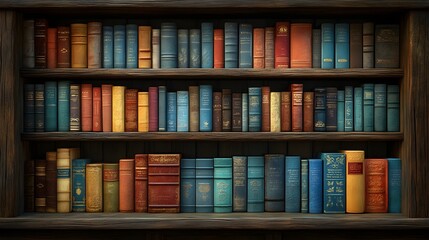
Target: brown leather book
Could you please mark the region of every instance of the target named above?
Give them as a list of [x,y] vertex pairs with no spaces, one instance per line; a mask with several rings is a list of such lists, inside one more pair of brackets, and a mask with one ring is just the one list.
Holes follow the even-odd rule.
[[189,130],[192,132],[198,132],[199,130],[199,100],[200,102],[199,93],[199,86],[189,86]]
[[231,89],[222,89],[222,130],[223,132],[227,132],[231,131],[232,127],[232,100]]
[[265,68],[265,29],[263,28],[254,28],[253,31],[253,68]]
[[103,202],[104,212],[118,212],[119,210],[119,163],[104,163],[103,166]]
[[314,114],[313,116],[314,110],[314,92],[304,92],[303,100],[304,102],[303,109],[304,107],[303,114],[303,131],[306,132],[312,132],[314,124],[313,125],[314,119]]
[[94,87],[93,90],[93,109],[92,113],[93,119],[93,130],[94,132],[98,132],[102,131],[102,98],[101,87]]
[[102,96],[102,128],[103,132],[111,132],[112,130],[112,85],[108,84],[104,84],[101,86]]
[[361,23],[353,23],[351,24],[350,25],[350,68],[362,68],[363,66],[363,27]]
[[47,26],[48,24],[46,19],[37,19],[35,20],[34,31],[34,41],[35,63],[35,68],[46,68],[47,66]]
[[24,162],[24,211],[27,212],[34,212],[35,210],[34,201],[35,203],[35,197],[34,192],[35,194],[35,160],[31,159]]
[[181,154],[148,154],[148,212],[155,213],[178,213],[180,210],[180,164]]
[[87,42],[87,24],[71,24],[71,28],[70,26],[71,32],[71,67],[74,68],[87,68],[88,66],[87,51],[88,47]]
[[137,124],[138,104],[137,105],[138,97],[138,90],[136,89],[126,89],[125,92],[125,131],[128,132],[137,132],[138,128]]
[[292,131],[295,132],[299,132],[303,130],[303,120],[302,122],[303,114],[303,108],[302,110],[303,104],[303,84],[291,84],[291,100],[292,100],[291,104],[292,108],[291,107],[292,112],[291,119]]
[[223,29],[214,29],[214,68],[224,68],[224,33]]
[[70,68],[71,64],[70,63],[70,27],[60,26],[57,29],[57,67],[60,68]]
[[71,84],[70,87],[70,131],[81,131],[81,88],[80,84]]
[[387,159],[365,159],[364,163],[365,165],[365,183],[366,187],[365,194],[365,212],[374,213],[383,213],[387,212],[388,206],[388,163]]
[[103,167],[101,163],[96,163],[94,164],[86,164],[86,170],[85,168],[86,174],[86,212],[103,212]]
[[242,94],[240,93],[232,93],[232,131],[235,132],[241,132],[242,130]]
[[[35,21],[33,20],[24,20],[23,27],[23,34],[22,41],[23,39],[22,58],[23,68],[34,68],[35,66],[34,43],[34,25]],[[33,207],[34,209],[34,205],[33,203]]]
[[275,35],[275,50],[274,54],[275,68],[289,68],[290,66],[290,26],[289,22],[277,22],[276,24]]
[[262,132],[270,132],[270,87],[268,86],[264,86],[261,88],[262,98]]
[[374,23],[370,22],[365,22],[367,23],[363,23],[363,68],[374,68]]
[[146,154],[136,154],[135,157],[135,211],[138,212],[147,212],[148,206],[147,192],[148,188],[148,155]]
[[57,29],[55,28],[48,28],[47,33],[47,68],[56,68],[57,66]]
[[375,68],[399,68],[399,55],[400,49],[399,40],[400,38],[399,25],[395,24],[389,24],[387,25],[376,25],[375,30],[375,51],[374,60]]
[[135,159],[120,159],[119,162],[119,212],[134,212],[134,205],[135,199],[134,195],[135,171],[134,167]]
[[274,45],[275,47],[274,40],[274,31],[275,31],[274,27],[266,27],[265,30],[265,53],[265,68],[274,68]]
[[89,22],[87,28],[88,26],[88,39],[87,37],[88,45],[88,68],[101,68],[101,60],[102,46],[101,39],[102,27],[102,23],[100,22]]
[[35,160],[35,211],[38,212],[46,212],[46,160],[38,159],[39,160]]
[[81,84],[81,119],[82,131],[86,132],[91,131],[92,131],[93,127],[92,128],[93,116],[93,93],[92,84]]
[[221,132],[222,130],[222,92],[213,92],[213,132]]
[[57,212],[57,152],[46,152],[46,212]]
[[139,50],[138,56],[139,62],[139,68],[151,68],[152,60],[151,53],[152,51],[151,46],[151,41],[152,35],[151,37],[152,30],[151,26],[139,26],[138,29],[138,36],[139,42],[138,46]]
[[284,132],[290,132],[291,130],[291,94],[288,90],[288,92],[281,92],[281,131]]
[[312,23],[292,23],[290,26],[290,68],[312,68]]

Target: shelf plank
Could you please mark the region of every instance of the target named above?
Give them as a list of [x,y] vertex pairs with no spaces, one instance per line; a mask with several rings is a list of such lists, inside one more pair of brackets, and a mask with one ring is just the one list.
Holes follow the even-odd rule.
[[185,140],[212,141],[399,141],[403,140],[403,133],[399,132],[311,132],[39,132],[35,133],[23,133],[21,139],[31,141],[108,141],[141,140],[151,141],[168,140],[172,141]]
[[93,69],[60,68],[56,69],[21,69],[21,76],[27,78],[45,78],[78,79],[92,78],[115,79],[155,78],[181,79],[215,79],[241,79],[245,80],[251,78],[273,78],[277,79],[292,78],[314,78],[312,79],[323,78],[399,78],[403,77],[404,71],[401,69],[345,69],[296,69],[292,68],[286,69],[206,69],[199,68],[179,69],[107,69]]

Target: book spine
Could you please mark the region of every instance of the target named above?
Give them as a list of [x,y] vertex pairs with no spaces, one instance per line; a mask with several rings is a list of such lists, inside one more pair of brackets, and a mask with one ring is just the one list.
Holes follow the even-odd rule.
[[285,211],[292,213],[299,213],[301,209],[300,208],[301,198],[300,194],[301,190],[301,160],[299,156],[286,156],[285,159]]
[[334,40],[335,35],[334,33],[335,29],[334,28],[334,24],[330,23],[323,23],[321,26],[321,68],[331,69],[334,68],[334,52],[335,38]]
[[126,66],[126,29],[125,25],[114,25],[113,28],[113,67],[116,68],[125,68]]
[[263,28],[254,28],[253,31],[253,68],[265,68],[265,29]]
[[102,131],[105,132],[111,132],[112,130],[112,85],[107,84],[103,84],[101,87],[102,97],[101,101],[102,109]]
[[86,199],[90,200],[88,199],[86,195],[86,166],[89,162],[89,160],[87,159],[73,159],[72,162],[72,178],[71,176],[72,182],[72,211],[75,212],[85,212],[86,204]]
[[284,212],[285,208],[285,181],[285,156],[278,154],[266,154],[265,157],[265,208],[264,208],[266,212]]
[[349,24],[345,23],[338,23],[336,24],[335,25],[335,68],[349,68],[350,66],[350,58],[349,53],[350,49],[349,36]]
[[301,207],[300,212],[303,213],[308,213],[309,211],[308,205],[309,201],[309,178],[308,173],[309,175],[308,163],[309,165],[308,159],[302,159],[300,165],[301,163],[301,200]]
[[138,90],[136,89],[126,89],[125,92],[125,131],[128,132],[137,132],[138,128],[137,124],[138,118]]
[[196,171],[195,173],[196,159],[181,159],[181,174],[180,172],[181,180],[180,186],[181,192],[180,190],[181,209],[180,209],[182,213],[194,212],[196,211],[195,206],[196,208]]
[[35,130],[35,84],[26,83],[28,84],[24,84],[24,97],[25,95],[24,104],[24,131],[27,132],[34,132]]
[[45,82],[45,131],[48,132],[57,131],[58,129],[58,124],[57,119],[58,121],[57,106],[58,99],[57,90],[57,82],[53,81],[49,81]]
[[337,131],[340,132],[344,132],[345,130],[345,95],[344,90],[338,90],[337,93]]
[[314,121],[314,92],[304,92],[303,99],[304,103],[303,104],[303,131],[306,132],[311,132],[313,131]]
[[[177,68],[177,28],[175,23],[162,23],[160,33],[160,68]],[[190,41],[192,46],[192,33],[190,33]],[[192,56],[192,49],[191,54]],[[191,61],[192,63],[192,58]]]
[[362,68],[363,66],[363,28],[362,23],[353,23],[351,24],[350,25],[350,68]]
[[81,131],[81,88],[80,84],[71,84],[70,87],[70,131]]
[[200,113],[199,115],[200,107],[200,98],[199,94],[200,94],[199,86],[189,86],[189,130],[192,132],[196,132],[199,130],[200,120]]
[[399,68],[399,54],[400,50],[399,43],[399,25],[390,24],[392,25],[375,25],[375,53],[374,62],[376,68]]
[[280,132],[281,128],[281,106],[280,99],[281,93],[279,92],[271,92],[270,95],[270,131],[273,132]]
[[141,68],[151,68],[152,64],[152,59],[151,52],[152,54],[151,41],[151,34],[152,30],[151,26],[139,26],[138,29],[138,67]]
[[[392,132],[399,132],[400,130],[400,93],[399,86],[397,85],[388,85],[387,88],[387,131]],[[37,90],[36,92],[36,111],[37,109]],[[36,130],[37,128],[37,121],[36,123]],[[37,117],[37,112],[36,114],[36,119]]]
[[329,131],[337,131],[337,89],[333,87],[329,87],[327,88],[326,89],[326,130]]
[[321,159],[309,159],[309,209],[309,213],[322,213],[323,211],[323,163]]
[[355,87],[354,90],[354,131],[363,131],[363,91],[362,87]]
[[23,67],[26,68],[34,68],[35,66],[35,48],[34,50],[35,42],[35,20],[25,20],[23,26],[23,51],[22,49],[23,55]]
[[103,212],[103,166],[100,162],[99,164],[86,164],[86,170],[85,168],[86,174],[86,209],[85,207],[86,212]]
[[352,86],[345,86],[344,95],[345,95],[344,100],[345,98],[344,109],[345,107],[344,118],[344,130],[347,132],[353,131],[354,129],[354,90]]
[[248,117],[249,108],[248,103],[248,93],[242,93],[242,128],[242,132],[246,132],[250,131],[247,129],[249,128]]
[[312,36],[312,67],[315,68],[321,68],[321,29],[313,29]]
[[127,24],[126,27],[126,67],[129,68],[137,68],[138,66],[138,26],[135,24]]
[[57,33],[57,67],[60,68],[70,68],[71,64],[70,59],[70,28],[68,27],[63,27],[61,26],[57,28],[58,32]]
[[177,96],[176,92],[168,92],[167,95],[167,131],[170,132],[176,132],[177,130]]
[[123,86],[113,86],[112,89],[112,132],[124,132],[125,128],[125,87]]
[[167,129],[167,104],[167,91],[166,86],[158,86],[158,131],[166,131]]
[[81,115],[82,127],[82,131],[90,132],[93,128],[92,124],[93,122],[93,89],[92,84],[82,84],[81,87]]
[[363,131],[368,132],[373,132],[374,130],[374,84],[370,83],[366,83],[368,84],[363,84]]
[[365,164],[365,184],[366,188],[365,197],[365,212],[376,213],[386,213],[388,210],[388,159],[365,159],[364,166]]
[[253,67],[252,63],[253,55],[252,57],[253,45],[252,47],[253,39],[252,41],[253,33],[253,28],[251,24],[240,24],[239,27],[239,68],[251,68]]
[[146,154],[136,154],[135,157],[135,191],[134,189],[135,197],[135,212],[147,212],[147,193],[148,171],[148,155]]
[[262,106],[261,99],[262,101],[261,88],[259,87],[250,87],[248,91],[249,101],[249,132],[257,132],[261,131],[261,126],[262,120],[261,122],[262,112]]
[[326,89],[324,88],[315,88],[314,93],[315,103],[314,110],[315,108],[314,115],[314,131],[326,131]]
[[264,212],[264,156],[248,156],[248,162],[247,173],[248,171],[247,180],[247,212]]
[[104,163],[103,166],[103,207],[104,212],[118,212],[119,210],[119,163],[110,163],[112,164]]
[[401,213],[401,201],[402,195],[401,188],[402,184],[401,177],[402,170],[401,169],[401,160],[398,158],[387,158],[388,164],[388,212],[391,213]]
[[363,23],[363,41],[362,39],[363,45],[363,68],[374,68],[374,23],[370,22],[365,22],[367,23]]
[[271,127],[270,120],[270,95],[270,87],[268,86],[265,86],[261,87],[261,95],[262,99],[261,103],[262,123],[262,132],[270,132],[270,125]]
[[88,68],[101,68],[102,64],[101,63],[101,49],[102,45],[101,45],[102,23],[100,22],[89,22],[88,25]]
[[189,130],[189,96],[188,91],[177,91],[177,131],[180,132],[188,132]]
[[153,69],[157,69],[160,68],[160,29],[152,29],[152,67]]
[[149,130],[149,99],[148,92],[139,92],[138,95],[138,131],[141,132],[148,132]]
[[222,131],[226,132],[231,131],[232,127],[232,98],[231,89],[222,89]]
[[47,20],[45,19],[36,19],[34,23],[34,48],[35,64],[35,68],[46,68],[47,66]]
[[68,81],[59,81],[58,84],[58,131],[63,131],[61,132],[69,131],[70,129],[70,82]]
[[134,193],[135,185],[134,187],[135,179],[135,159],[120,159],[119,162],[119,212],[134,212],[134,208],[135,198]]
[[214,212],[214,193],[213,189],[214,183],[214,159],[208,158],[196,159],[196,212]]
[[247,212],[247,167],[248,169],[247,162],[247,156],[233,156],[233,212]]
[[275,68],[289,68],[290,66],[290,26],[289,22],[278,22],[276,23],[275,32],[275,53],[274,58],[275,64]]
[[222,130],[222,92],[213,92],[213,118],[212,122],[213,128],[213,132],[221,132]]
[[321,158],[323,162],[323,179],[324,185],[323,189],[324,195],[323,193],[324,198],[323,202],[324,206],[323,209],[324,213],[345,213],[346,202],[345,201],[345,160],[345,154],[339,153],[322,153]]
[[200,107],[199,112],[199,131],[204,132],[211,132],[213,128],[212,125],[212,111],[213,105],[212,86],[210,85],[201,85],[199,91],[200,89],[199,98],[199,102]]
[[232,178],[233,174],[232,169],[232,158],[214,158],[214,212],[221,213],[232,212],[232,185],[233,187]]
[[35,182],[35,160],[31,159],[29,160],[24,161],[24,212],[34,212],[35,210],[35,191],[36,187]]
[[303,84],[291,84],[291,113],[291,121],[292,131],[295,132],[301,132],[303,129]]
[[181,68],[189,68],[189,61],[190,63],[189,54],[189,33],[188,29],[178,29],[178,67]]
[[159,111],[158,104],[158,100],[159,102],[158,95],[158,87],[149,87],[148,91],[149,101],[149,130],[150,132],[154,132],[158,131],[158,109]]
[[238,27],[237,23],[233,22],[226,22],[224,27],[225,31],[224,41],[225,45],[224,50],[225,48],[224,67],[227,68],[237,68],[238,66],[238,37],[239,39],[238,32]]
[[265,52],[265,68],[274,68],[274,61],[275,42],[274,35],[274,27],[266,27],[265,30],[265,44],[264,48]]
[[290,32],[291,37],[290,42],[290,68],[312,68],[312,23],[292,23],[290,27]]
[[201,40],[202,44],[201,53],[201,67],[204,68],[213,68],[214,64],[214,53],[213,55],[214,49],[214,36],[213,23],[207,22],[203,22],[201,25]]
[[57,66],[57,28],[48,28],[47,31],[47,68],[56,68]]
[[346,213],[363,213],[365,209],[365,177],[364,166],[365,152],[361,150],[346,150],[340,152],[346,154]]
[[232,131],[235,132],[241,132],[242,130],[242,98],[241,100],[242,94],[240,93],[232,93]]
[[71,165],[70,150],[69,148],[58,148],[57,151],[57,212],[62,213],[66,213],[71,211],[71,173],[70,169]]
[[88,66],[87,50],[88,50],[87,28],[87,24],[71,24],[71,28],[70,26],[71,32],[71,67],[74,68],[87,68]]
[[34,204],[36,213],[37,212],[46,212],[46,160],[42,159],[44,160],[35,160],[35,177],[34,181],[35,185],[34,194],[35,200]]
[[281,92],[281,131],[284,132],[290,132],[291,130],[291,92],[289,91],[285,92]]
[[374,87],[374,131],[378,131],[385,132],[387,129],[387,95],[386,88],[387,88],[386,84],[375,84]]
[[44,91],[45,86],[43,83],[41,84],[35,84],[35,93],[34,91],[35,97],[35,110],[34,108],[35,116],[35,124],[35,131],[38,132],[43,132],[45,129],[45,89]]
[[224,33],[223,29],[214,29],[214,54],[213,52],[214,58],[214,68],[224,68]]
[[111,26],[103,26],[103,68],[113,68],[113,63],[114,55],[113,57],[114,42],[113,27]]

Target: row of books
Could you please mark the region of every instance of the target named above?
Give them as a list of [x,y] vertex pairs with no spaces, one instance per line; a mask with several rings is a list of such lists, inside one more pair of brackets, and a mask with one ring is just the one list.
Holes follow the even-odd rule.
[[136,89],[128,89],[123,86],[104,85],[100,87],[89,84],[72,84],[68,81],[48,81],[43,84],[25,84],[24,118],[24,131],[29,132],[75,131],[152,132],[162,131],[175,132],[201,131],[210,132],[232,131],[237,132],[271,132],[332,131],[399,132],[399,85],[393,85],[366,83],[359,87],[347,86],[342,91],[334,87],[315,88],[313,92],[303,92],[303,84],[291,84],[289,90],[284,92],[270,91],[270,86],[250,87],[247,93],[232,93],[231,89],[213,90],[212,85],[189,86],[188,91],[168,92],[166,86],[149,87],[147,92],[140,92]]
[[60,148],[55,152],[46,152],[46,160],[35,160],[26,162],[26,210],[32,211],[32,205],[39,212],[167,212],[257,212],[326,213],[401,212],[401,162],[399,158],[376,159],[365,159],[364,150],[347,150],[340,153],[322,153],[319,159],[303,159],[299,156],[287,156],[280,154],[267,154],[263,156],[239,156],[216,158],[181,158],[181,154],[136,154],[134,159],[122,159],[117,163],[90,163],[89,159],[79,159],[79,149]]
[[320,29],[314,29],[311,23],[276,22],[275,27],[254,27],[249,23],[224,22],[224,28],[215,28],[212,22],[203,22],[200,29],[178,29],[176,23],[162,23],[160,29],[134,24],[106,26],[100,22],[75,23],[68,26],[48,27],[47,19],[38,19],[24,21],[24,32],[23,67],[28,68],[188,68],[327,68],[399,68],[399,25],[391,24],[385,25],[370,23],[322,23]]

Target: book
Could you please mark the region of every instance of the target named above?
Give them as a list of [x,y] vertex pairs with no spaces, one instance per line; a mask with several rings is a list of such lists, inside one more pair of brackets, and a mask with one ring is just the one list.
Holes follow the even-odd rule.
[[350,33],[350,68],[362,68],[363,66],[363,27],[362,23],[352,23],[349,25]]
[[354,112],[353,117],[354,115],[354,131],[363,131],[363,91],[362,87],[355,87],[354,90],[354,106],[353,108]]
[[34,50],[35,42],[35,20],[24,20],[23,29],[23,50],[22,48],[23,55],[23,67],[26,68],[34,68],[35,66],[35,48]]
[[212,118],[213,116],[212,122],[213,132],[221,132],[222,130],[222,92],[213,92],[213,113]]
[[158,95],[158,87],[150,87],[148,88],[149,106],[149,131],[151,132],[155,132],[159,130],[158,125],[159,124],[158,119],[158,109],[159,111],[158,104],[158,100],[159,102]]
[[119,212],[134,212],[135,194],[134,196],[135,185],[134,187],[135,181],[135,159],[120,159],[119,162]]
[[374,131],[379,132],[385,132],[387,129],[387,85],[385,84],[375,84],[374,87]]
[[402,193],[401,189],[402,185],[402,176],[401,178],[402,172],[401,162],[400,158],[387,158],[388,164],[388,212],[391,213],[401,213],[401,203]]
[[57,82],[53,81],[47,81],[46,80],[44,89],[45,89],[45,122],[45,130],[46,132],[50,132],[57,131],[58,129],[58,101]]
[[[163,68],[176,68],[177,66],[177,30],[176,23],[162,23],[161,25],[160,36],[160,67]],[[190,34],[190,37],[192,37],[192,34]]]
[[160,68],[160,29],[152,29],[152,68],[155,69]]
[[301,195],[300,197],[301,189],[301,161],[300,156],[286,156],[285,159],[285,211],[291,213],[297,213],[301,211],[300,205],[301,203]]
[[211,132],[213,128],[212,125],[212,117],[213,99],[212,86],[210,85],[201,85],[199,88],[200,93],[199,94],[199,131],[204,132]]
[[340,132],[344,132],[345,130],[345,94],[344,90],[338,90],[337,93],[337,131]]
[[326,90],[326,131],[337,131],[337,88],[333,87],[327,87]]
[[196,186],[195,184],[196,191],[196,212],[214,212],[214,192],[213,188],[214,184],[214,159],[210,158],[196,158]]
[[253,31],[253,68],[265,68],[265,29],[263,28],[254,28]]
[[231,89],[222,89],[222,131],[227,132],[227,131],[231,131],[232,127],[232,96]]
[[34,193],[34,203],[35,211],[38,212],[46,212],[46,160],[44,159],[39,159],[35,160],[35,175],[34,182],[35,186]]
[[81,88],[80,84],[70,84],[70,131],[81,131]]
[[291,92],[289,91],[284,91],[286,92],[281,92],[281,131],[284,132],[290,132],[291,130]]
[[314,99],[315,97],[314,104],[314,110],[315,108],[314,115],[314,131],[326,131],[326,89],[324,88],[315,88],[314,91]]
[[346,213],[363,213],[365,210],[365,173],[364,166],[365,152],[362,150],[346,150],[340,151],[346,155]]
[[323,162],[323,194],[324,198],[323,203],[323,213],[345,213],[346,202],[345,201],[345,180],[346,182],[345,173],[345,167],[346,159],[345,154],[341,153],[321,153],[321,158]]
[[180,132],[188,132],[189,130],[189,96],[188,91],[177,91],[177,131]]
[[201,23],[201,67],[204,68],[213,68],[214,64],[214,45],[213,47],[214,41],[214,36],[213,23],[209,22],[205,22]]
[[335,43],[335,28],[333,23],[322,23],[321,26],[321,68],[331,69],[335,67],[335,62],[334,55],[335,47],[334,49]]
[[262,127],[261,130],[263,132],[270,132],[270,125],[271,127],[270,120],[271,120],[270,117],[271,116],[270,111],[270,87],[268,86],[265,86],[261,87],[261,119],[262,117],[261,126]]
[[114,56],[114,40],[113,27],[111,26],[103,26],[103,68],[113,68],[114,64],[113,60]]
[[166,86],[158,86],[158,131],[162,132],[167,130],[167,91]]
[[101,106],[102,104],[102,131],[105,132],[111,132],[112,130],[112,88],[113,86],[109,84],[102,84],[101,87],[102,96],[101,102],[102,100]]
[[344,129],[347,133],[354,130],[354,88],[351,86],[345,86],[344,95],[344,121]]
[[138,90],[136,89],[125,89],[125,127],[124,125],[125,132],[137,132],[138,128]]
[[247,159],[248,160],[247,167],[247,212],[264,212],[264,177],[265,179],[264,172],[264,156],[248,156]]
[[35,180],[35,159],[31,159],[29,160],[24,161],[24,212],[34,212],[35,210],[35,187],[36,189]]
[[266,212],[284,212],[285,208],[285,181],[285,156],[281,154],[266,154],[264,159],[265,167],[264,171],[265,179],[265,206],[264,208]]
[[376,213],[386,213],[388,210],[388,159],[365,159],[364,163],[365,171],[365,212]]
[[177,130],[177,93],[175,92],[168,92],[167,95],[167,129],[165,129],[169,132],[176,132]]
[[274,67],[277,68],[289,68],[290,66],[290,26],[289,22],[276,22],[275,30],[274,53],[274,62],[275,60]]
[[101,87],[93,87],[93,113],[92,111],[93,119],[93,124],[92,122],[93,129],[91,129],[95,132],[101,132],[102,130],[102,92]]
[[247,212],[247,175],[247,170],[248,166],[247,161],[247,156],[233,156],[232,160],[233,162],[233,212]]
[[112,132],[124,132],[125,128],[125,87],[123,86],[113,86],[112,89]]
[[251,24],[250,24],[243,23],[239,24],[239,60],[239,68],[252,68],[253,66],[252,62],[253,56],[253,28]]
[[213,33],[214,35],[213,48],[214,68],[224,68],[224,33],[223,29],[214,29]]
[[91,132],[93,129],[92,122],[93,124],[93,88],[92,84],[81,84],[81,119],[82,131],[87,132]]
[[317,214],[323,212],[323,161],[320,159],[309,159],[309,167],[308,171],[309,185],[309,201],[308,212]]
[[141,68],[151,68],[152,64],[152,59],[151,52],[152,54],[151,41],[151,34],[152,30],[151,26],[138,26],[138,67]]
[[363,68],[374,68],[374,23],[370,22],[366,22],[364,23],[363,24],[363,38],[362,42],[363,46]]
[[65,132],[70,130],[70,82],[68,81],[59,81],[58,84],[58,104],[57,102],[58,110],[58,131]]
[[103,212],[103,165],[100,163],[86,164],[86,170],[85,168],[86,178],[85,176],[86,184],[86,203],[85,208],[86,212]]
[[27,132],[34,132],[35,130],[35,84],[34,84],[26,83],[28,84],[24,84],[24,131]]
[[335,68],[349,68],[350,66],[350,45],[349,28],[349,24],[347,23],[336,23],[335,26]]
[[138,26],[135,24],[127,24],[126,27],[126,67],[129,68],[137,68],[138,66],[138,37]]
[[114,25],[113,28],[113,67],[116,68],[125,68],[126,66],[126,26],[124,25]]
[[77,148],[58,148],[57,151],[57,212],[62,213],[66,213],[72,211],[72,178],[71,171],[72,163],[73,159],[76,159],[80,157],[80,150]]
[[60,68],[70,68],[71,64],[70,59],[70,27],[62,26],[58,26],[57,29],[57,67]]
[[314,123],[314,92],[304,92],[303,95],[303,131],[306,132],[311,132],[313,131]]
[[241,117],[242,115],[242,132],[248,132],[249,130],[248,131],[249,126],[248,121],[248,114],[249,110],[248,103],[248,93],[242,93],[241,100],[242,98],[242,104],[241,108],[242,112]]
[[148,92],[138,92],[138,132],[148,132],[149,130],[149,99]]
[[35,104],[34,111],[34,119],[35,131],[38,132],[44,132],[45,128],[45,86],[42,82],[41,84],[35,84],[34,91]]
[[189,34],[189,43],[190,61],[189,66],[192,68],[201,68],[201,34],[200,29],[190,29]]
[[290,90],[291,92],[291,123],[292,131],[295,132],[301,132],[303,129],[303,118],[302,120],[303,114],[303,84],[291,84]]
[[[90,159],[73,159],[71,163],[72,163],[72,178],[71,176],[72,182],[72,212],[85,212],[87,195],[86,194],[86,165],[90,163]],[[92,179],[87,181],[89,184]],[[94,182],[91,183],[95,184]]]
[[234,132],[241,132],[242,130],[242,98],[241,100],[242,94],[240,93],[232,93],[232,125],[231,130]]
[[275,53],[275,31],[274,27],[266,27],[265,30],[265,44],[264,48],[265,52],[265,68],[274,68],[275,64],[274,56],[275,57],[274,51]]
[[374,35],[375,39],[375,46],[374,63],[376,68],[399,68],[399,50],[400,52],[399,43],[399,25],[394,24],[384,25],[375,25],[375,31]]
[[[388,85],[387,88],[387,131],[390,132],[399,132],[400,130],[400,93],[399,86],[397,85]],[[36,114],[36,119],[37,117],[37,112]],[[36,125],[36,130],[37,128],[37,123]],[[37,96],[36,94],[36,98],[37,100]],[[36,104],[37,106],[37,101]]]
[[103,207],[104,212],[118,212],[119,210],[119,163],[104,163],[103,166]]
[[189,86],[188,91],[189,89],[189,131],[194,132],[198,131],[199,130],[200,120],[200,113],[199,115],[200,107],[200,93],[199,86]]
[[363,87],[363,131],[368,132],[370,132],[374,131],[374,84],[370,83],[365,83],[367,84],[363,84],[362,89]]
[[101,41],[102,37],[101,35],[102,29],[102,23],[100,22],[89,22],[87,28],[88,26],[88,37],[87,35],[88,41],[88,68],[101,68],[102,64],[101,63],[101,49],[102,45]]
[[262,121],[261,122],[262,108],[262,97],[261,88],[259,87],[250,87],[248,88],[249,108],[249,132],[257,132],[261,131],[261,127]]
[[281,130],[281,99],[280,101],[281,93],[279,92],[270,92],[270,131],[273,132],[280,132]]
[[46,178],[46,182],[45,186],[46,192],[46,212],[51,212],[49,213],[57,212],[57,159],[56,152],[46,152],[46,175],[45,173]]
[[189,45],[189,30],[187,29],[178,29],[178,68],[189,68],[190,57],[189,50],[190,52]]
[[35,68],[46,68],[47,66],[47,28],[48,24],[46,19],[35,19],[34,22],[34,48],[35,64]]
[[321,29],[313,29],[312,32],[312,68],[321,68]]
[[301,159],[301,190],[301,199],[300,212],[303,213],[308,213],[309,211],[309,167],[309,163],[308,159]]
[[148,177],[148,155],[146,154],[136,154],[135,157],[135,174],[134,172],[135,180],[134,190],[135,196],[135,202],[134,206],[135,208],[135,212],[147,212],[148,205],[147,202]]
[[185,213],[190,212],[195,212],[196,202],[196,171],[195,173],[196,160],[192,159],[182,158],[180,164],[181,170],[180,174],[181,178],[180,187],[180,197],[181,195],[180,202],[181,200],[180,207],[180,211]]
[[88,59],[87,55],[88,49],[87,28],[87,24],[77,23],[75,23],[70,25],[71,37],[71,67],[74,68],[87,68],[88,66]]
[[224,27],[224,51],[225,49],[224,58],[224,68],[237,68],[238,66],[238,38],[239,40],[238,31],[238,24],[234,22],[225,22]]
[[214,213],[232,212],[232,190],[233,186],[232,179],[233,174],[232,169],[232,158],[214,158]]
[[312,23],[291,23],[290,26],[290,68],[311,68],[312,66]]
[[57,66],[57,28],[48,28],[47,31],[47,68],[56,68]]

